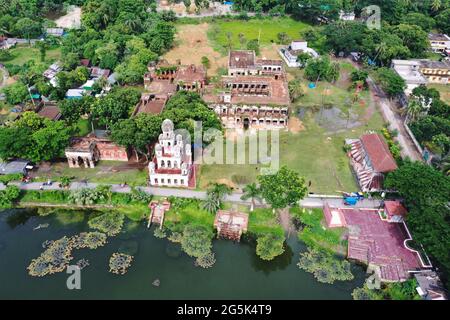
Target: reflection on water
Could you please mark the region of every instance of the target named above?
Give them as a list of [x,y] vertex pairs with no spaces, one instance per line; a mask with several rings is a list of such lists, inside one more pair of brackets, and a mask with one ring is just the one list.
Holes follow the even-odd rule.
[[[284,254],[269,263],[256,257],[254,240],[245,239],[240,243],[222,240],[214,240],[213,247],[217,262],[212,268],[204,269],[194,266],[194,259],[182,252],[179,244],[170,242],[166,239],[158,239],[153,236],[153,229],[148,230],[144,223],[127,222],[122,233],[116,237],[108,238],[106,246],[93,250],[87,249],[73,250],[74,262],[83,259],[89,260],[89,266],[82,270],[82,290],[68,290],[66,286],[67,274],[61,273],[39,278],[30,277],[25,267],[43,251],[42,243],[47,240],[55,240],[65,236],[70,236],[89,230],[86,219],[62,219],[54,214],[43,217],[36,216],[36,210],[8,210],[0,213],[0,299],[33,299],[37,298],[64,299],[241,299],[351,299],[351,291],[356,287],[362,285],[365,275],[361,267],[353,266],[356,280],[332,285],[318,283],[312,275],[301,270],[296,266],[300,252],[305,250],[304,245],[300,243],[295,236],[287,240]],[[134,260],[127,274],[123,276],[114,275],[108,272],[108,262],[111,254],[118,251],[134,255]],[[49,227],[33,231],[34,226],[48,222]],[[161,282],[159,286],[152,285],[156,278]],[[62,229],[61,220],[66,223]]]

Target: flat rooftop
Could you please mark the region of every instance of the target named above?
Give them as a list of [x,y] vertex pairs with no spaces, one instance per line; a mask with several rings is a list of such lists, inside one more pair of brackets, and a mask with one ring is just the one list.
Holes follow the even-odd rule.
[[[336,227],[346,227],[349,233],[348,238],[348,258],[352,259],[368,264],[376,265],[380,267],[380,276],[383,281],[397,281],[406,280],[409,276],[407,271],[414,271],[421,268],[421,264],[418,255],[405,247],[404,243],[409,237],[408,233],[403,223],[391,223],[381,219],[376,209],[339,208],[331,208],[325,206],[324,211],[328,227],[332,227],[331,222],[337,223]],[[334,214],[327,214],[326,211],[334,212]],[[333,221],[329,218],[334,216],[336,217]]]
[[201,82],[206,80],[206,71],[204,67],[202,66],[188,65],[190,66],[180,66],[174,81],[193,82]]
[[235,51],[230,51],[229,58],[229,67],[232,68],[250,68],[255,67],[256,58],[255,56],[255,52],[251,50],[237,50]]
[[272,77],[258,76],[224,76],[222,79],[224,83],[259,83],[268,85],[269,92],[268,96],[261,96],[249,94],[244,94],[240,95],[232,94],[231,101],[232,104],[253,104],[276,105],[289,105],[290,103],[289,93],[287,83],[282,79],[276,79]]
[[176,92],[177,88],[178,87],[169,80],[153,80],[148,87],[147,91],[153,94],[158,95],[162,94],[161,95],[165,94],[166,95],[170,95]]

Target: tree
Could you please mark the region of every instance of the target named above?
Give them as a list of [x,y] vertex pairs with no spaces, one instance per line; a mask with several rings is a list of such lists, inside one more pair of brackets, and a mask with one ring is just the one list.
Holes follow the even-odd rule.
[[208,57],[204,56],[201,59],[201,61],[202,65],[206,68],[204,69],[209,69],[210,67],[210,59],[209,61]]
[[448,253],[448,249],[450,246],[450,231],[448,201],[450,198],[450,177],[446,176],[440,172],[425,164],[418,162],[410,162],[408,161],[395,171],[388,174],[385,181],[385,187],[397,190],[404,199],[409,212],[407,219],[408,225],[415,241],[422,243],[427,253],[433,257],[448,273],[450,270],[450,259]]
[[258,236],[257,241],[256,252],[259,257],[264,260],[269,261],[280,255],[284,252],[284,236],[270,233],[259,237]]
[[93,106],[92,114],[93,118],[98,119],[100,125],[104,125],[110,127],[121,119],[129,118],[131,114],[132,108],[136,106],[140,98],[140,92],[134,88],[124,88],[116,87],[109,94],[102,98],[96,100]]
[[315,58],[317,59],[311,59],[308,63],[305,69],[305,76],[308,80],[313,81],[319,81],[323,79],[329,82],[336,81],[339,77],[339,66],[335,63],[331,63],[330,58],[326,57]]
[[402,18],[402,23],[405,24],[411,25],[415,25],[419,26],[422,30],[426,32],[430,32],[435,25],[436,22],[433,18],[421,13],[417,12],[411,12]]
[[184,227],[183,233],[181,241],[181,246],[184,252],[190,256],[196,258],[204,256],[210,253],[212,248],[211,237],[211,233],[204,227],[199,225],[189,224]]
[[277,34],[277,38],[279,43],[282,44],[287,44],[289,41],[289,37],[287,33],[285,32],[281,32]]
[[223,199],[226,195],[231,194],[231,190],[227,185],[223,184],[214,183],[209,186],[209,187],[207,191],[207,198],[205,201],[203,206],[205,210],[206,210],[211,213],[213,213],[217,211],[217,210],[221,208]]
[[299,174],[289,169],[285,166],[282,166],[275,174],[269,175],[261,175],[257,177],[260,184],[261,194],[264,199],[271,205],[273,209],[280,209],[295,204],[302,199],[303,199],[307,192],[307,188],[305,184],[304,178],[300,177]]
[[309,53],[305,52],[301,52],[297,57],[297,62],[301,63],[300,64],[300,68],[304,68],[307,64],[307,63],[312,57]]
[[436,22],[436,26],[444,33],[449,34],[450,32],[450,8],[444,10],[438,15],[435,18]]
[[251,207],[250,211],[253,212],[255,204],[255,200],[259,201],[260,203],[262,200],[261,196],[261,192],[260,190],[255,183],[253,183],[245,186],[243,190],[244,194],[240,198],[245,201],[246,200],[251,199]]
[[291,102],[295,102],[296,100],[304,95],[304,92],[301,86],[301,82],[299,79],[295,79],[288,82],[288,89],[291,101]]
[[259,41],[257,39],[253,39],[249,41],[248,40],[247,46],[247,50],[251,50],[255,51],[255,54],[259,56],[260,54],[260,50]]
[[92,106],[95,102],[95,98],[91,96],[85,96],[80,99],[66,99],[62,100],[58,103],[58,107],[60,108],[63,119],[70,124],[76,123],[83,115],[90,114]]
[[419,118],[422,114],[424,110],[422,103],[419,99],[411,99],[408,104],[406,112],[409,119],[414,122],[415,121]]
[[37,43],[36,41],[36,46],[39,50],[40,54],[40,61],[43,62],[45,61],[46,54],[47,48],[48,50],[48,45],[46,41],[38,41]]
[[29,100],[29,92],[27,86],[23,83],[19,81],[11,85],[4,88],[3,91],[5,93],[7,102],[12,105],[16,105],[25,101]]
[[425,53],[428,49],[430,45],[428,40],[427,33],[418,26],[414,25],[403,24],[399,24],[399,25],[392,27],[392,33],[398,36],[402,41],[403,45],[409,49],[410,53],[413,58],[417,58],[424,57]]
[[406,84],[404,79],[402,78],[394,71],[392,69],[383,67],[378,69],[376,73],[376,77],[380,83],[382,88],[390,98],[402,94],[406,88]]

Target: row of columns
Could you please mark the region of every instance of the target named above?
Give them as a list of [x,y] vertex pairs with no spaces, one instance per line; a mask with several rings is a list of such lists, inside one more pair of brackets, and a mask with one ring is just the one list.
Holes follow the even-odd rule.
[[95,167],[95,163],[94,162],[91,158],[83,157],[68,157],[68,163],[70,168],[79,168],[80,166],[79,159],[81,158],[82,161],[85,168],[93,168]]

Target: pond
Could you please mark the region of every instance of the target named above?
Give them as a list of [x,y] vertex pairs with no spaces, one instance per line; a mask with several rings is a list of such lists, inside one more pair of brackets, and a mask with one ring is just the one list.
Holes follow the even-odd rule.
[[361,126],[363,124],[359,121],[359,117],[356,112],[352,110],[348,110],[346,113],[339,108],[334,106],[329,107],[307,108],[299,108],[298,113],[299,118],[302,120],[306,117],[307,112],[313,112],[313,116],[316,123],[321,127],[329,132],[336,132],[344,130],[350,129]]
[[[147,229],[144,222],[138,223],[128,221],[119,235],[108,239],[107,245],[94,250],[84,249],[73,251],[74,263],[83,258],[88,260],[90,265],[81,271],[81,290],[68,290],[66,286],[67,274],[63,272],[39,278],[29,276],[26,269],[32,259],[38,257],[43,250],[42,243],[48,240],[56,240],[66,235],[70,236],[88,230],[87,221],[88,212],[71,212],[63,214],[52,214],[48,216],[37,216],[37,209],[14,209],[0,212],[0,299],[207,299],[351,299],[352,290],[363,283],[366,274],[360,266],[353,266],[354,280],[346,282],[337,282],[332,285],[318,283],[312,275],[301,270],[297,266],[299,255],[305,248],[295,237],[288,239],[285,254],[270,262],[263,261],[255,255],[255,244],[251,241],[243,241],[239,244],[223,240],[214,240],[214,246],[217,262],[211,269],[204,269],[194,266],[194,259],[181,252],[179,246],[164,239],[155,238],[152,230]],[[120,248],[124,248],[134,254],[134,260],[126,275],[115,275],[108,272],[109,257]],[[160,286],[156,287],[151,284],[156,279],[160,279]],[[49,226],[34,230],[38,226],[48,226]]]

